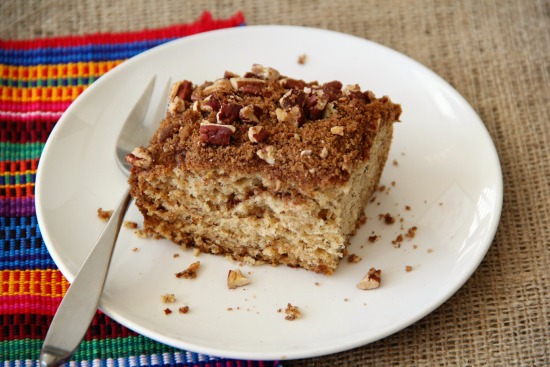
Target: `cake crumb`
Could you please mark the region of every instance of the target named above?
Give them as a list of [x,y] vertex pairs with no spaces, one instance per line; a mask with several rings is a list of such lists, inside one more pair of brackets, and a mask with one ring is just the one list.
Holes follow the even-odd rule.
[[176,277],[178,278],[193,279],[197,277],[198,268],[200,267],[200,261],[196,261],[188,266],[189,267],[181,272],[176,273]]
[[316,286],[320,286],[320,282],[316,282],[314,283]]
[[135,247],[131,250],[134,252],[138,252],[139,250],[139,248],[137,247]]
[[285,311],[286,316],[285,317],[286,320],[290,320],[291,321],[301,317],[302,315],[299,309],[299,307],[291,305],[292,304],[288,303],[286,308]]
[[137,229],[138,228],[138,224],[136,222],[130,221],[124,221],[124,224],[123,224],[125,228],[133,229]]
[[393,160],[392,164],[393,162],[393,166],[398,166],[399,164],[397,160]]
[[197,257],[199,256],[201,252],[200,249],[196,248],[194,248],[194,256]]
[[134,235],[140,238],[148,238],[149,236],[145,230],[141,229],[140,230],[136,230],[134,231]]
[[433,249],[427,249],[427,253],[432,253],[433,251]]
[[377,242],[375,241],[377,240],[379,236],[377,235],[372,235],[368,237],[368,241],[371,243]]
[[405,233],[405,237],[409,239],[413,239],[414,238],[416,234],[417,228],[418,227],[414,226],[408,229],[406,235]]
[[177,258],[181,255],[178,253],[174,253],[173,256],[173,258]]
[[250,284],[250,280],[244,276],[240,270],[241,269],[238,269],[234,270],[229,270],[227,278],[227,285],[229,289],[235,289],[235,288]]
[[174,294],[167,294],[169,293],[161,295],[161,299],[163,303],[171,303],[175,302],[176,299]]
[[395,219],[391,214],[387,213],[385,214],[379,214],[379,219],[383,219],[385,224],[391,224],[395,223],[396,220]]
[[298,64],[303,65],[306,63],[307,59],[307,54],[303,54],[299,55],[297,60]]
[[367,222],[367,218],[365,214],[363,213],[362,212],[356,222],[356,230],[366,223]]
[[357,263],[361,261],[362,259],[359,255],[352,253],[354,254],[350,254],[347,258],[347,261],[350,263]]
[[379,287],[381,283],[381,270],[371,267],[367,274],[357,283],[356,287],[363,290],[368,290],[375,289]]
[[413,269],[413,267],[408,265],[406,266],[405,267],[405,271],[407,272],[411,272]]
[[105,222],[106,222],[109,220],[113,213],[113,210],[103,210],[102,208],[98,208],[97,211],[97,215],[99,219]]
[[396,239],[392,241],[392,245],[396,248],[398,248],[400,247],[402,242],[403,242],[403,236],[404,235],[400,234],[396,237]]
[[189,306],[185,305],[187,306],[183,306],[178,309],[178,312],[181,314],[187,314],[189,311]]

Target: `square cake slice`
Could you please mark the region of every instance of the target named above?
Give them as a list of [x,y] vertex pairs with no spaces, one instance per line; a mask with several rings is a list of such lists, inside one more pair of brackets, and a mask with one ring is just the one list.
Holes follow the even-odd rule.
[[136,148],[127,158],[133,166],[129,181],[133,198],[144,217],[144,229],[149,235],[166,238],[180,245],[192,246],[203,252],[224,255],[252,264],[284,264],[329,275],[335,271],[370,197],[377,186],[390,149],[394,122],[399,120],[401,108],[387,97],[378,98],[370,91],[362,91],[358,85],[343,86],[338,80],[325,83],[308,82],[283,76],[275,69],[254,64],[250,72],[240,76],[228,71],[221,79],[197,85],[185,80],[172,85],[166,116],[147,147]]

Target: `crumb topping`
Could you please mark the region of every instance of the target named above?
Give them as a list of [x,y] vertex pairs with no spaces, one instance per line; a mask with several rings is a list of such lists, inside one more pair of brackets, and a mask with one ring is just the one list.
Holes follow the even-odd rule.
[[245,174],[259,174],[273,182],[281,181],[307,191],[329,187],[347,182],[355,165],[369,159],[369,153],[374,137],[380,128],[398,121],[402,108],[387,97],[378,98],[370,91],[362,91],[357,85],[343,87],[339,81],[321,83],[289,78],[280,74],[276,69],[253,64],[252,70],[241,76],[227,71],[223,78],[197,85],[187,81],[178,82],[172,88],[168,112],[145,152],[141,149],[134,151],[132,157],[138,164],[134,164],[133,170],[172,169],[177,167],[194,172],[209,170],[223,174],[230,172]]

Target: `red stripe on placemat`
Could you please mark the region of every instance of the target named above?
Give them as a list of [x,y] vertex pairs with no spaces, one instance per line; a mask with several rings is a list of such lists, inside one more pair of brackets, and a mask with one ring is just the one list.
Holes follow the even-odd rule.
[[169,38],[180,37],[186,36],[211,30],[232,27],[244,24],[244,15],[240,12],[227,19],[214,19],[209,11],[204,11],[198,20],[192,23],[169,26],[164,28],[150,29],[132,32],[112,33],[99,33],[82,36],[71,36],[47,38],[27,40],[0,40],[0,47],[6,49],[23,50],[50,47],[58,47],[77,46],[87,44],[99,44],[112,43],[112,44]]

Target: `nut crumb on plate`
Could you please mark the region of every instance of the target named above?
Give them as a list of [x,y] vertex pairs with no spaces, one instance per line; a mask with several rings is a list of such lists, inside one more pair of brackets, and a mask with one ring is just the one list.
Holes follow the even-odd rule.
[[241,269],[238,269],[234,270],[229,270],[227,278],[227,285],[229,289],[235,289],[235,288],[250,284],[250,280],[244,276],[240,270]]
[[176,273],[176,277],[178,278],[193,279],[197,277],[198,268],[200,267],[200,261],[196,261],[188,266],[189,267],[180,272]]
[[104,221],[108,221],[113,213],[113,210],[103,210],[102,208],[98,208],[97,211],[97,215],[100,220]]
[[298,64],[303,65],[306,63],[307,59],[307,54],[303,54],[299,55],[297,60]]
[[290,320],[291,321],[301,317],[302,316],[300,311],[299,308],[299,307],[291,305],[292,304],[288,303],[286,308],[285,311],[286,316],[285,317],[286,320]]
[[163,303],[171,303],[175,302],[176,299],[174,294],[167,294],[169,293],[161,295],[161,299]]
[[372,267],[365,276],[361,279],[359,283],[356,284],[357,288],[365,290],[375,289],[379,287],[381,283],[381,270]]
[[355,254],[351,254],[347,257],[347,261],[350,263],[357,263],[361,261],[362,259],[359,255]]
[[172,313],[172,310],[169,308],[168,308],[164,309],[165,316],[166,315],[168,315]]
[[405,267],[405,271],[407,272],[411,272],[413,269],[413,267],[408,265],[406,266]]
[[179,308],[178,311],[181,314],[187,314],[189,311],[189,306],[183,306]]
[[124,221],[124,224],[123,224],[125,228],[133,229],[137,229],[138,228],[138,224],[136,222],[130,221]]

